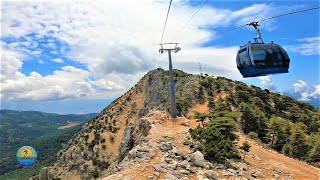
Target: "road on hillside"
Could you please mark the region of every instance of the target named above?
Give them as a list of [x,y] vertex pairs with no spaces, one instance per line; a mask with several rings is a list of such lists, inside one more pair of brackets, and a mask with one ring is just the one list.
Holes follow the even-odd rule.
[[[239,134],[239,140],[238,144],[241,145],[246,139],[250,143],[251,147],[249,154],[246,155],[245,160],[246,163],[255,168],[260,169],[266,174],[267,178],[272,178],[276,171],[281,171],[279,178],[282,179],[304,179],[308,180],[313,179],[320,179],[320,169],[303,162],[290,158],[279,153],[275,151],[263,148],[263,147],[252,140],[243,135],[244,134]],[[242,156],[243,158],[243,153]]]

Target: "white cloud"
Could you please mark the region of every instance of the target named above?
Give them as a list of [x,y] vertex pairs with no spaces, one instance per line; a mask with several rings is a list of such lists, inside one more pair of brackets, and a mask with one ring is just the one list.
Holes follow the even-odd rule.
[[124,90],[125,88],[125,87],[120,85],[117,83],[113,81],[109,80],[100,79],[100,80],[93,81],[89,82],[93,85],[98,86],[96,87],[101,88],[105,90]]
[[19,53],[12,51],[4,49],[2,49],[1,52],[1,64],[0,62],[1,68],[0,66],[1,74],[0,79],[1,81],[14,79],[22,77],[24,75],[19,71],[21,68],[23,63],[22,63],[20,59],[24,56]]
[[311,93],[310,92],[310,96],[316,98],[320,98],[320,84],[315,86],[315,90]]
[[[3,65],[7,67],[2,83],[2,99],[22,99],[26,98],[38,100],[71,98],[84,96],[89,97],[95,97],[106,96],[106,91],[114,91],[107,96],[118,95],[135,84],[145,72],[156,67],[153,57],[158,56],[158,46],[168,5],[167,1],[132,0],[122,1],[77,1],[6,1],[2,3],[2,37],[10,37],[14,39],[25,38],[24,42],[7,43],[3,45],[15,53],[15,57],[6,51]],[[174,40],[181,42],[182,50],[178,53],[173,55],[173,61],[174,67],[191,72],[198,72],[198,62],[201,62],[204,72],[212,74],[225,76],[237,79],[241,77],[236,69],[235,58],[237,47],[212,48],[203,48],[195,46],[184,47],[184,44],[215,34],[214,29],[223,26],[229,26],[235,22],[246,23],[276,13],[271,5],[257,4],[234,11],[226,9],[220,9],[209,6],[204,7],[185,29],[177,32],[184,24],[192,13],[196,11],[198,7],[193,7],[184,1],[174,2],[169,18],[163,42]],[[43,40],[45,36],[61,41],[63,45],[59,51],[56,45],[50,41],[46,46],[53,53],[61,53],[76,62],[85,65],[87,70],[80,69],[70,66],[65,66],[61,69],[54,71],[52,75],[42,76],[35,71],[29,75],[25,75],[20,72],[24,60],[23,55],[42,55],[47,52],[39,48],[39,42]],[[161,66],[166,68],[168,60],[166,53],[159,58]],[[36,47],[37,51],[28,50],[25,46]],[[52,61],[59,63],[64,63],[63,59],[53,59]],[[29,34],[35,34],[31,38]]]
[[44,64],[46,63],[42,60],[38,60],[38,63],[40,64]]
[[267,76],[262,76],[264,77],[259,77],[260,81],[261,79],[261,84],[265,86],[267,89],[271,90],[275,90],[276,88],[274,85],[274,83],[271,77]]
[[310,87],[309,89],[308,84],[301,80],[297,80],[299,81],[293,85],[295,89],[295,93],[296,92],[300,93],[300,97],[299,100],[304,101],[310,101],[312,99],[320,99],[320,84],[314,86],[314,90],[310,90]]
[[71,98],[80,97],[89,95],[95,91],[87,81],[89,76],[89,72],[69,66],[65,66],[61,68],[61,70],[54,71],[53,75],[42,76],[38,73],[34,71],[27,76],[23,74],[19,71],[23,64],[21,60],[22,56],[19,54],[12,52],[8,50],[2,49],[1,68],[1,87],[0,92],[2,101],[10,101],[20,99],[45,100],[53,100]]
[[53,62],[60,63],[64,63],[64,61],[60,58],[56,58],[51,60]]
[[302,92],[300,95],[302,96],[298,99],[301,101],[310,101],[310,94],[307,92]]
[[308,84],[305,82],[301,80],[298,80],[298,82],[294,84],[293,85],[296,93],[297,92],[302,92],[307,90],[307,88]]
[[307,56],[314,55],[320,55],[320,37],[318,36],[319,37],[314,37],[299,39],[298,42],[300,42],[299,44],[287,46],[283,47],[289,51],[300,54],[301,55]]

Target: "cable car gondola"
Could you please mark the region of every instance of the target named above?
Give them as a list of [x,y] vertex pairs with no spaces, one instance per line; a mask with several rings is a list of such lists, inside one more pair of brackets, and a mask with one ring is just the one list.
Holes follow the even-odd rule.
[[268,44],[264,43],[261,37],[257,22],[253,22],[248,25],[252,25],[255,28],[258,35],[255,39],[255,43],[251,43],[250,41],[245,45],[240,47],[239,52],[238,50],[236,62],[237,62],[237,67],[244,78],[249,77],[265,76],[266,75],[284,73],[288,73],[289,65],[290,61],[289,57],[284,49],[279,45],[272,42]]

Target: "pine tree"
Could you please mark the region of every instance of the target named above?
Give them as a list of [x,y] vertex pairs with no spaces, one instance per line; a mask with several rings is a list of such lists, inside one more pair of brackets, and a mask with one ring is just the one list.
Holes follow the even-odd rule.
[[197,94],[197,98],[201,104],[204,103],[205,99],[204,88],[203,86],[200,86]]
[[243,146],[242,144],[241,149],[245,151],[243,160],[245,160],[246,152],[247,154],[250,150],[251,146],[247,141],[244,141]]
[[287,120],[280,117],[272,117],[267,124],[268,127],[267,132],[267,138],[270,142],[271,147],[279,151],[280,151],[285,143],[287,143],[290,135],[289,129],[290,131],[289,123]]
[[237,139],[237,135],[235,133],[236,128],[236,124],[233,119],[224,117],[220,117],[210,121],[206,124],[205,128],[190,129],[190,133],[192,138],[198,142],[201,148],[209,159],[217,161],[223,161],[230,158],[240,158],[235,150],[235,140]]
[[319,132],[315,134],[312,134],[310,140],[311,138],[311,144],[310,142],[311,148],[308,154],[308,161],[311,162],[320,162],[320,132]]
[[295,158],[301,159],[305,159],[307,154],[309,150],[309,147],[306,140],[306,128],[307,128],[304,124],[299,122],[300,123],[297,123],[293,124],[291,131],[289,146],[290,146],[289,151],[289,155]]

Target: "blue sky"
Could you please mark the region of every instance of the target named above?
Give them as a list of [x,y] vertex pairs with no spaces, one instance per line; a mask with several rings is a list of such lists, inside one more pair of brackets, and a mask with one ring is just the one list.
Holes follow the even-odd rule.
[[[0,91],[1,103],[1,108],[25,110],[39,110],[48,112],[67,113],[80,113],[99,112],[111,101],[125,92],[139,80],[146,72],[159,66],[167,70],[167,56],[158,54],[158,46],[169,1],[165,0],[152,0],[118,2],[98,1],[93,2],[75,1],[2,1],[1,12],[1,87]],[[174,0],[171,9],[164,37],[164,42],[174,41],[179,42],[182,50],[173,55],[173,63],[174,67],[190,73],[199,73],[198,63],[200,62],[204,73],[223,76],[272,90],[276,92],[293,92],[299,95],[298,99],[307,102],[320,100],[320,71],[319,57],[320,51],[319,10],[286,16],[261,23],[261,31],[264,42],[273,41],[285,48],[291,59],[289,73],[258,78],[243,79],[236,68],[235,57],[239,46],[244,44],[249,40],[253,41],[255,34],[253,27],[247,27],[219,35],[220,32],[254,21],[288,12],[316,6],[320,6],[319,1],[312,0],[308,1],[293,0],[275,1],[235,1],[210,0],[186,26],[185,24],[191,16],[201,5],[205,0],[188,1],[180,0]],[[213,37],[200,43],[189,45],[190,43],[209,36]]]

